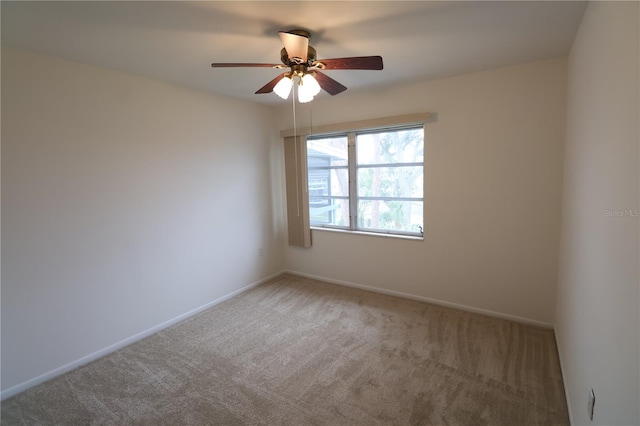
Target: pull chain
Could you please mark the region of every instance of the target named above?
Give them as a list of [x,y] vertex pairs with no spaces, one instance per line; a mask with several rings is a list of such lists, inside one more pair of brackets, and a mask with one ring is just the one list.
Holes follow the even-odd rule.
[[298,159],[297,144],[298,146],[297,133],[296,113],[295,102],[295,84],[293,84],[292,93],[292,107],[293,111],[294,133],[294,145],[295,167],[296,196],[297,200],[296,204],[297,210],[297,216],[300,217],[300,211],[299,188],[299,178],[298,163]]

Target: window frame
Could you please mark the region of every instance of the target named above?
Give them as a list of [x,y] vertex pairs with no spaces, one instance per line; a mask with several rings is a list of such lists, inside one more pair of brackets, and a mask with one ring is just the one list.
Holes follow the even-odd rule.
[[[368,164],[359,165],[357,159],[357,141],[358,135],[420,129],[422,134],[423,153],[425,140],[425,122],[413,122],[380,127],[371,127],[321,133],[309,133],[306,139],[307,147],[310,142],[318,139],[343,137],[347,137],[347,149],[348,193],[347,197],[327,195],[327,200],[347,198],[349,205],[349,224],[345,226],[332,224],[310,223],[310,228],[318,230],[329,230],[360,234],[416,239],[424,240],[424,181],[422,187],[422,197],[402,197],[358,196],[358,169],[377,167],[394,167],[421,166],[424,180],[424,153],[422,162],[398,163]],[[358,213],[360,200],[378,200],[387,201],[391,200],[415,202],[422,202],[422,224],[419,231],[414,232],[360,227]],[[309,156],[307,153],[307,177],[311,170],[329,169],[344,169],[344,166],[313,167],[308,165]],[[311,218],[311,211],[309,205],[309,215]]]

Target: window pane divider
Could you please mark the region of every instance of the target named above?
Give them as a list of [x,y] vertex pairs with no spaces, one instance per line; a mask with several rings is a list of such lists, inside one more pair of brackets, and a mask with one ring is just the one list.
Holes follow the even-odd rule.
[[379,168],[386,167],[390,168],[405,167],[418,167],[423,166],[424,162],[414,162],[410,163],[387,163],[367,164],[363,164],[355,166],[358,168]]
[[311,167],[308,167],[308,170],[328,170],[343,169],[347,170],[348,168],[348,166],[315,166]]
[[348,152],[349,174],[349,212],[350,217],[349,226],[351,230],[357,230],[357,200],[352,195],[357,193],[357,171],[355,165],[357,164],[356,157],[356,135],[353,131],[347,134],[348,142]]
[[336,195],[314,195],[310,197],[314,199],[324,199],[328,200],[333,199],[343,199],[345,200],[349,198],[348,196]]
[[418,202],[423,201],[423,198],[411,197],[400,197],[368,196],[358,196],[358,200],[373,201],[379,200],[380,201],[397,201]]

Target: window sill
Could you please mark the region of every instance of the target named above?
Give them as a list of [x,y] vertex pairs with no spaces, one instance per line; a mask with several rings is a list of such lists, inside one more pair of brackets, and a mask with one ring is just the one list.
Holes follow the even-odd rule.
[[322,231],[345,234],[366,236],[373,237],[379,237],[397,239],[407,240],[414,241],[424,241],[424,237],[422,236],[401,235],[397,234],[392,234],[371,232],[359,231],[346,230],[333,228],[323,227],[317,227],[311,226],[311,231]]

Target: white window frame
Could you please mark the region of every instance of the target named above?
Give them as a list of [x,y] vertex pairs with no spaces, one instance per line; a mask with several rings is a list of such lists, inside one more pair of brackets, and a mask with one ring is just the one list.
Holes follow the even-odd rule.
[[[348,191],[349,211],[349,226],[343,226],[327,224],[310,223],[311,229],[336,230],[365,234],[399,237],[409,237],[423,239],[424,235],[424,185],[422,197],[362,197],[358,195],[357,177],[359,168],[373,166],[369,164],[363,166],[358,164],[356,146],[357,136],[369,133],[381,133],[389,131],[396,131],[422,129],[423,133],[423,150],[424,148],[424,123],[414,123],[376,128],[353,129],[343,132],[319,133],[307,135],[307,142],[328,137],[347,137],[349,187]],[[381,200],[416,201],[422,202],[422,215],[423,221],[420,232],[402,231],[368,228],[361,228],[358,224],[358,204],[361,199]],[[385,167],[416,166],[422,167],[424,180],[424,157],[422,162],[384,164]],[[311,168],[307,165],[307,170]]]
[[[317,134],[343,133],[354,130],[378,129],[415,124],[424,126],[428,123],[437,120],[437,114],[427,112],[365,119],[357,121],[316,125],[308,127],[298,127],[282,130],[280,134],[284,140],[284,163],[286,187],[286,209],[289,245],[310,248],[312,244],[309,217],[307,185],[307,155],[300,155],[306,147],[306,143],[302,143],[308,135]],[[401,236],[396,234],[394,238],[423,239],[422,237]],[[367,235],[389,235],[387,234],[363,233]],[[354,231],[346,231],[354,234],[360,232]],[[423,201],[423,220],[425,210]],[[315,228],[319,229],[330,229],[328,228]],[[342,232],[334,229],[335,232]]]

